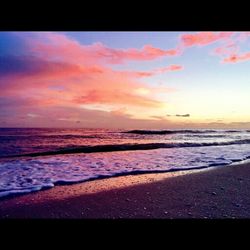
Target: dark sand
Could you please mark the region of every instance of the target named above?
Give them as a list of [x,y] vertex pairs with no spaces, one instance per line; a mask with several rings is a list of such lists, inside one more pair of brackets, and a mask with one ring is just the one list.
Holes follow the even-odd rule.
[[250,218],[250,163],[240,164],[191,172],[185,172],[157,174],[148,174],[132,176],[125,176],[87,182],[78,184],[63,186],[58,186],[51,189],[16,197],[0,200],[0,218]]

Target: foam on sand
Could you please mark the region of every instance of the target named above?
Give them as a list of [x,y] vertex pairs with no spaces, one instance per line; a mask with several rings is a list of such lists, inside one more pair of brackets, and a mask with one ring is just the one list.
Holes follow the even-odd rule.
[[194,169],[198,169],[230,164],[234,162],[246,160],[250,157],[250,149],[248,144],[236,144],[238,145],[220,146],[218,151],[218,146],[202,147],[170,148],[164,149],[112,152],[101,153],[79,154],[50,156],[44,157],[27,157],[5,160],[0,160],[0,197],[16,194],[31,192],[40,190],[45,188],[49,188],[59,184],[70,184],[95,179],[123,175],[147,173],[153,173]]

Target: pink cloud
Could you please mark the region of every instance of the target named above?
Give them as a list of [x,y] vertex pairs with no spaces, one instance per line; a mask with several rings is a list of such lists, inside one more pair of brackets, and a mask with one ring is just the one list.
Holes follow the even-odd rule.
[[226,45],[215,48],[213,52],[214,52],[215,55],[222,56],[228,56],[228,55],[237,53],[239,51],[239,47],[236,42],[235,42],[232,41],[227,44]]
[[233,32],[198,32],[194,34],[182,34],[180,38],[182,43],[185,47],[198,46],[204,46],[218,41],[223,40],[230,38],[233,34]]
[[221,42],[221,46],[214,49],[212,53],[214,55],[225,57],[222,61],[222,63],[236,63],[246,61],[250,59],[250,52],[239,54],[240,44],[246,41],[246,39],[250,36],[250,32],[199,32],[192,34],[184,34],[180,36],[181,43],[184,48],[195,46],[205,46],[217,42]]
[[236,32],[237,36],[236,40],[240,42],[245,42],[248,37],[250,36],[250,32],[238,32],[240,33]]
[[30,47],[31,52],[35,53],[40,56],[44,58],[48,58],[48,57],[74,63],[102,63],[119,64],[123,63],[127,61],[141,61],[154,60],[166,56],[175,56],[181,53],[180,49],[175,49],[163,50],[159,48],[156,48],[151,45],[146,45],[139,49],[132,48],[126,49],[116,49],[110,48],[106,46],[101,43],[95,43],[91,45],[84,45],[74,40],[69,38],[62,34],[50,33],[43,33],[42,40],[40,35],[37,37],[29,38],[28,42]]
[[183,70],[183,66],[179,65],[170,65],[165,67],[159,68],[149,71],[124,71],[120,73],[127,74],[131,74],[131,76],[139,77],[150,77],[155,75],[164,73],[169,72],[178,71]]
[[[136,80],[137,76],[136,73],[116,71],[102,66],[84,66],[62,63],[56,63],[40,59],[36,59],[33,63],[38,64],[34,67],[27,67],[22,74],[15,68],[11,69],[11,74],[6,74],[5,77],[0,79],[1,91],[0,96],[8,96],[14,98],[17,96],[31,96],[37,100],[37,104],[44,107],[60,105],[72,106],[78,104],[110,104],[114,106],[118,104],[133,106],[148,107],[160,107],[162,103],[150,97],[142,96],[133,90],[143,88],[149,92],[155,92],[154,88],[147,86],[143,83]],[[178,65],[172,65],[168,67],[157,70],[160,71],[153,74],[180,69]],[[23,64],[32,62],[29,60],[22,60]],[[53,87],[53,85],[59,85],[59,90]]]
[[183,66],[179,65],[171,65],[166,67],[158,69],[158,72],[164,73],[165,72],[176,71],[183,70]]
[[245,42],[246,42],[246,39],[250,36],[250,32],[236,32],[235,31],[234,36],[230,37],[231,38],[225,41],[227,42],[221,45],[223,46],[218,47],[214,50],[214,54],[220,56],[224,57],[222,61],[220,62],[225,63],[235,63],[247,61],[250,59],[250,52],[240,53],[240,45]]
[[[128,49],[117,49],[109,48],[100,43],[89,45],[83,45],[69,38],[64,35],[51,33],[40,33],[25,38],[29,49],[27,56],[14,56],[0,60],[3,64],[0,68],[0,98],[7,98],[6,104],[13,102],[16,109],[12,106],[9,110],[15,110],[16,114],[24,120],[27,114],[35,114],[28,117],[29,121],[43,124],[48,123],[54,118],[62,118],[55,125],[61,124],[65,125],[68,121],[78,121],[82,119],[81,114],[88,114],[87,121],[91,115],[87,111],[81,112],[78,110],[84,109],[84,105],[110,106],[110,112],[107,116],[107,110],[103,109],[101,113],[94,112],[101,120],[102,114],[107,118],[107,123],[111,117],[119,116],[123,120],[131,123],[136,120],[129,118],[128,113],[133,113],[133,107],[139,107],[143,112],[143,107],[147,112],[148,108],[163,108],[164,103],[156,98],[157,94],[169,90],[163,87],[159,90],[158,86],[150,86],[141,81],[143,77],[175,71],[184,69],[181,65],[172,65],[147,71],[119,71],[111,68],[111,64],[123,63],[127,61],[144,61],[153,60],[167,56],[175,56],[180,53],[179,49],[162,50],[151,45],[146,45],[139,49],[132,48]],[[25,100],[30,100],[28,105],[21,104],[20,97]]]
[[235,63],[242,62],[250,60],[250,52],[246,52],[248,53],[238,54],[233,54],[226,58],[224,58],[222,62],[225,63]]
[[214,53],[217,55],[226,55],[230,53],[230,50],[224,47],[218,47],[214,49]]

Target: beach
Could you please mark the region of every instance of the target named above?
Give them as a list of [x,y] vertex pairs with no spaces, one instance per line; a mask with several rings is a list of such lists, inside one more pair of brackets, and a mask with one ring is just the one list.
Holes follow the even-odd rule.
[[37,32],[0,32],[0,219],[24,218],[65,219],[201,219],[250,218],[250,134],[249,95],[250,32],[240,32],[125,32]]
[[0,202],[0,218],[60,218],[99,219],[103,218],[112,219],[122,218],[127,219],[131,218],[174,219],[184,218],[211,219],[236,218],[250,218],[250,198],[249,194],[250,186],[250,162],[247,163],[216,167],[203,170],[169,172],[171,173],[150,174],[132,175],[96,180],[70,185],[60,185],[53,188],[20,196],[4,198]]

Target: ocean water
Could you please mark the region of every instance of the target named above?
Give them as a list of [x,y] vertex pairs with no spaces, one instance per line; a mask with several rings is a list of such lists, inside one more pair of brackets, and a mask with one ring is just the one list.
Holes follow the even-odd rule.
[[131,130],[133,131],[98,129],[45,129],[1,128],[0,133],[0,197],[16,194],[26,193],[52,187],[55,185],[79,182],[95,179],[121,175],[156,172],[162,172],[195,169],[226,165],[250,159],[250,130],[163,130],[159,131]]

